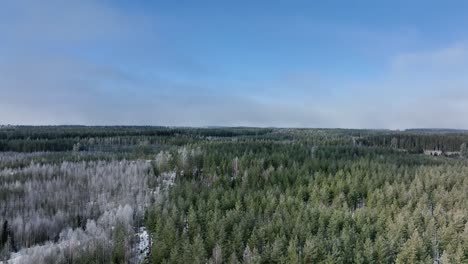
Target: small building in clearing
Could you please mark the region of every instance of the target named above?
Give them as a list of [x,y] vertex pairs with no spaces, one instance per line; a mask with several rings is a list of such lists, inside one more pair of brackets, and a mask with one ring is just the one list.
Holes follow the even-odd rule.
[[424,153],[425,155],[438,156],[442,155],[443,152],[440,150],[424,150]]

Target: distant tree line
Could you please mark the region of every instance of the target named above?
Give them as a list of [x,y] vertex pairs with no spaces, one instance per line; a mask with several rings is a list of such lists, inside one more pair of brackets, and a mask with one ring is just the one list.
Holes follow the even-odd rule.
[[425,150],[455,151],[460,151],[460,146],[464,143],[468,142],[468,134],[418,134],[396,133],[391,133],[384,135],[373,135],[361,138],[359,138],[358,143],[367,146],[392,147],[390,148],[404,149],[414,153],[421,153]]

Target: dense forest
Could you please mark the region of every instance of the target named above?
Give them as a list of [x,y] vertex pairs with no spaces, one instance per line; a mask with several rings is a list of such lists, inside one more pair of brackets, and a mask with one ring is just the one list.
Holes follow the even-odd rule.
[[468,263],[468,133],[464,131],[409,130],[405,131],[326,129],[233,128],[108,127],[63,126],[0,126],[0,262],[15,263],[334,263]]

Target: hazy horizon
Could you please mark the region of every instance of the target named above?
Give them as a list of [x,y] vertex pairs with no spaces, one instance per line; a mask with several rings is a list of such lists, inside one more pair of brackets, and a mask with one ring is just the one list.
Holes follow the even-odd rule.
[[38,125],[30,124],[0,124],[0,128],[5,127],[91,127],[89,128],[96,127],[151,127],[155,128],[159,127],[166,128],[177,128],[183,129],[187,128],[204,129],[229,128],[234,128],[232,129],[240,128],[263,129],[301,129],[324,130],[332,130],[336,129],[345,130],[358,130],[381,131],[403,131],[401,132],[416,130],[439,131],[457,131],[464,132],[468,131],[468,129],[464,128],[454,128],[442,127],[438,128],[424,127],[393,128],[382,128],[374,127],[376,128],[368,127],[359,128],[347,127],[298,127],[260,126],[250,126],[234,125],[230,126],[216,125],[192,126],[176,125],[166,125],[160,124],[148,125],[142,124],[138,125],[126,124],[98,124],[94,125],[74,124],[36,124]]
[[434,3],[423,1],[394,1],[386,3],[365,0],[346,3],[337,0],[318,3],[306,1],[267,1],[224,3],[217,1],[172,2],[87,0],[77,1],[61,1],[5,0],[0,6],[0,124],[37,125],[79,124],[86,125],[150,125],[203,127],[210,126],[288,127],[307,128],[403,129],[416,128],[468,128],[468,67],[467,2],[453,1]]

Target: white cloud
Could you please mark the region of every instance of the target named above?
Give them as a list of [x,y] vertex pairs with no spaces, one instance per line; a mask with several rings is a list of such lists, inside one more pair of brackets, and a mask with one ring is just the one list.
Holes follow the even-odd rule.
[[457,44],[435,50],[418,52],[406,53],[401,54],[395,57],[392,62],[393,70],[400,71],[420,69],[425,70],[436,70],[444,72],[447,67],[450,67],[453,71],[453,67],[460,68],[464,68],[468,66],[467,57],[468,59],[468,49],[467,45],[463,43]]
[[462,42],[437,49],[410,53],[403,53],[396,56],[390,61],[390,69],[385,78],[379,83],[366,84],[365,90],[371,90],[371,87],[381,87],[373,92],[373,96],[367,98],[369,106],[368,111],[381,116],[385,127],[396,128],[427,127],[468,128],[468,121],[464,118],[468,113],[468,47],[467,43]]

